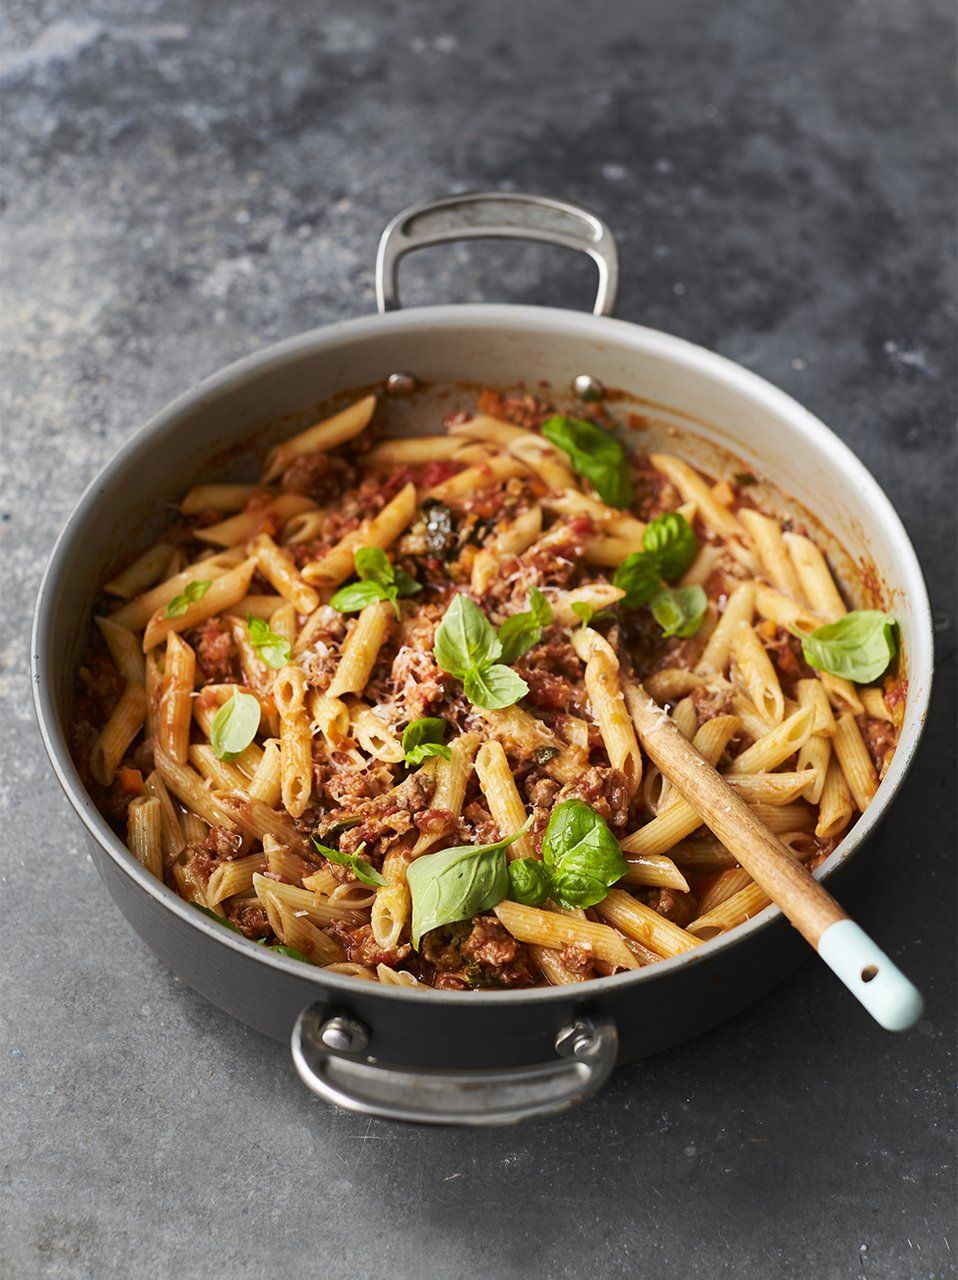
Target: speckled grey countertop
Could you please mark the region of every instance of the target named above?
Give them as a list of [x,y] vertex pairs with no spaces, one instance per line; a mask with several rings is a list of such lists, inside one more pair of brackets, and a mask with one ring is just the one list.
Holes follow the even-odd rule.
[[[7,0],[4,60],[4,561],[6,573],[3,894],[4,1277],[88,1280],[223,1278],[601,1277],[925,1280],[953,1275],[951,1138],[953,976],[954,470],[953,254],[952,15],[946,0],[860,0],[834,5],[757,0],[728,3],[462,2],[101,0]],[[450,190],[501,185],[564,195],[595,206],[620,235],[625,271],[619,313],[714,347],[793,392],[852,445],[895,499],[925,567],[939,625],[937,704],[917,766],[875,844],[871,877],[855,911],[927,992],[927,1017],[905,1038],[881,1034],[820,965],[810,961],[767,998],[712,1035],[617,1075],[597,1102],[550,1124],[481,1133],[404,1129],[328,1111],[293,1078],[286,1050],[238,1026],[170,978],[106,899],[36,738],[25,670],[27,619],[54,535],[84,486],[135,426],[205,373],[280,336],[371,309],[371,264],[379,228],[404,203]],[[590,274],[546,250],[485,249],[427,255],[406,273],[408,302],[491,297],[584,305]]]

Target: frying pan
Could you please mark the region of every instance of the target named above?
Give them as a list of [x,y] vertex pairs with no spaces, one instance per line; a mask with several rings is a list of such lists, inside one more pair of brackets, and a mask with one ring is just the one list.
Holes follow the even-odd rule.
[[[434,1123],[494,1124],[558,1111],[596,1092],[616,1065],[651,1055],[713,1027],[770,989],[803,957],[803,943],[775,906],[690,953],[638,970],[571,986],[515,991],[463,993],[390,987],[333,974],[266,950],[208,920],[144,870],[114,834],[83,787],[68,748],[73,678],[98,589],[121,555],[157,536],[165,520],[164,507],[205,477],[251,478],[270,443],[307,425],[366,387],[380,390],[390,430],[420,433],[483,385],[504,388],[548,382],[560,407],[606,393],[628,439],[646,449],[667,447],[716,476],[747,469],[774,487],[757,489],[758,499],[813,526],[856,602],[883,603],[898,619],[910,690],[899,745],[873,803],[817,872],[837,895],[846,894],[864,870],[863,848],[900,787],[915,752],[928,709],[933,667],[931,615],[918,560],[893,506],[866,469],[829,429],[789,397],[746,369],[675,336],[611,318],[618,276],[616,243],[602,220],[574,205],[529,195],[477,193],[420,204],[396,216],[383,233],[375,269],[379,314],[319,328],[278,343],[232,365],[173,402],[129,440],[82,496],[57,543],[37,598],[32,658],[36,712],[50,762],[86,832],[94,863],[121,912],[166,965],[205,998],[262,1033],[291,1041],[296,1068],[309,1087],[330,1101],[366,1114]],[[424,245],[491,236],[535,240],[585,252],[599,268],[594,313],[500,304],[399,307],[397,275],[401,258]],[[863,583],[880,584],[881,600],[862,600]]]

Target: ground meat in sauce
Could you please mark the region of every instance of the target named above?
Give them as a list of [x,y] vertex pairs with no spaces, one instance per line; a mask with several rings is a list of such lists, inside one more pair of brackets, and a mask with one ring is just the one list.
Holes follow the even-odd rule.
[[227,908],[227,919],[248,938],[254,940],[271,936],[272,931],[267,916],[265,908],[258,904],[243,902]]
[[296,458],[283,474],[281,484],[282,490],[305,495],[321,505],[332,500],[356,485],[359,474],[357,468],[345,459],[331,454],[320,453],[304,455]]
[[433,985],[441,989],[465,989],[484,986],[529,986],[537,982],[538,972],[526,947],[512,938],[494,916],[483,916],[476,919],[437,929],[425,935],[421,942],[421,958],[434,973]]
[[691,697],[699,726],[709,720],[722,715],[731,714],[732,710],[733,688],[729,683],[717,686],[709,687],[699,687],[692,690]]
[[666,888],[658,888],[647,892],[646,904],[658,913],[683,928],[696,918],[698,910],[697,900],[693,894]]
[[196,654],[197,679],[200,684],[212,683],[217,684],[230,682],[233,678],[233,660],[234,646],[232,636],[226,624],[217,616],[203,622],[196,628],[188,633],[185,638]]
[[625,775],[615,768],[594,766],[585,770],[581,777],[565,785],[557,798],[556,804],[573,797],[583,800],[613,828],[622,828],[628,825],[631,796]]
[[434,779],[413,772],[400,786],[384,794],[356,804],[352,809],[350,817],[360,817],[360,823],[341,834],[339,845],[340,851],[353,854],[361,844],[365,844],[364,857],[374,859],[396,843],[398,837],[412,831],[416,826],[416,815],[426,810],[434,788]]
[[481,917],[474,922],[472,929],[462,946],[462,956],[493,968],[502,968],[514,962],[519,944],[494,917]]
[[374,970],[379,964],[384,964],[395,969],[411,954],[411,948],[407,943],[395,949],[384,949],[375,941],[370,924],[356,925],[352,922],[340,920],[335,922],[329,927],[328,932],[342,943],[348,962],[359,964]]
[[790,688],[798,679],[812,678],[816,674],[804,660],[800,639],[778,626],[771,637],[762,637],[765,648],[784,683]]
[[593,967],[594,957],[591,945],[580,943],[574,943],[561,950],[560,957],[562,964],[571,971],[582,974],[590,973]]
[[552,411],[550,406],[529,392],[504,392],[486,388],[481,391],[478,398],[477,412],[503,420],[525,429],[536,428]]
[[875,768],[881,775],[887,754],[895,748],[895,733],[894,726],[888,722],[868,717],[858,717],[857,723]]

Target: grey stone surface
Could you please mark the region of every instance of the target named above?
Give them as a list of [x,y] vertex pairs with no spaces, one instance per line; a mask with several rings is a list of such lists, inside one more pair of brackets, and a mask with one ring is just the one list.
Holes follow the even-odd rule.
[[[3,923],[4,1276],[74,1280],[300,1277],[705,1277],[930,1280],[953,1275],[952,1175],[954,552],[953,13],[944,0],[793,4],[784,0],[486,3],[126,0],[7,0],[4,49],[4,546]],[[387,216],[418,197],[484,185],[524,188],[582,199],[608,218],[621,238],[625,272],[619,313],[714,347],[791,391],[851,443],[896,501],[926,569],[939,627],[937,703],[918,764],[878,839],[857,914],[928,993],[927,1016],[910,1036],[883,1035],[813,960],[751,1010],[699,1041],[618,1074],[598,1101],[553,1123],[480,1134],[398,1128],[331,1112],[300,1088],[284,1050],[235,1024],[170,979],[104,897],[35,735],[25,670],[27,618],[55,532],[84,486],[136,424],[203,375],[272,339],[370,308],[374,240]],[[424,255],[404,276],[409,301],[487,297],[585,304],[589,271],[548,250],[488,248]]]

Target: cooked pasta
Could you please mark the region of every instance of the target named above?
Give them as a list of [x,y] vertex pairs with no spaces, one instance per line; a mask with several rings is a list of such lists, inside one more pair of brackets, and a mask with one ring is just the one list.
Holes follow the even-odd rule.
[[77,677],[75,755],[94,798],[139,862],[171,890],[264,947],[363,982],[457,990],[576,984],[683,955],[762,910],[768,901],[675,785],[644,757],[622,690],[633,673],[684,736],[799,858],[818,866],[872,799],[894,751],[907,683],[895,667],[862,683],[809,665],[803,637],[849,612],[838,580],[805,524],[758,509],[730,472],[710,477],[672,453],[638,454],[594,435],[612,426],[609,405],[591,421],[568,419],[530,393],[481,392],[472,414],[449,414],[444,433],[383,439],[378,419],[388,411],[370,394],[272,448],[259,476],[202,479],[184,494],[172,528],[108,580]]

